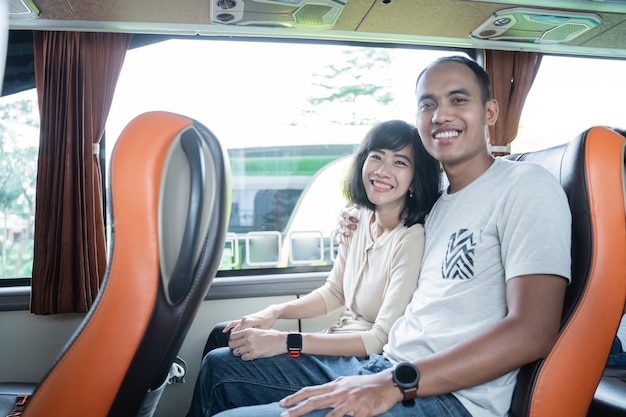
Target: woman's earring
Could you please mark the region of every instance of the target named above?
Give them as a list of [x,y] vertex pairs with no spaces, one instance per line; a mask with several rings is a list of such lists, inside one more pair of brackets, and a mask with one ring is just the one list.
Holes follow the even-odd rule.
[[413,198],[413,191],[410,190],[409,193],[409,198]]

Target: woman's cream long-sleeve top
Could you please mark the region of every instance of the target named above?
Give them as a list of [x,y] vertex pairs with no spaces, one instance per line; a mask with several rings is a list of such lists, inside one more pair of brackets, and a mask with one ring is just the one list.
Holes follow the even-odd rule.
[[416,288],[418,279],[425,241],[423,225],[417,224],[407,228],[402,222],[396,228],[374,240],[369,226],[374,215],[373,211],[361,207],[355,215],[359,218],[359,226],[345,245],[340,245],[337,257],[325,285],[315,290],[325,301],[327,314],[343,308],[339,320],[327,329],[327,333],[360,332],[367,353],[382,353],[382,348],[387,342],[389,330],[396,319],[402,315]]

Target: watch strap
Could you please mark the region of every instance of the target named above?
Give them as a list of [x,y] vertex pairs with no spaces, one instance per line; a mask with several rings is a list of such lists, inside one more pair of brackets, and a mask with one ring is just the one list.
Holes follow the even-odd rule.
[[302,348],[302,334],[298,332],[290,332],[287,336],[287,350],[290,357],[295,358],[300,357]]
[[402,402],[405,407],[409,407],[414,405],[414,400],[417,396],[417,387],[407,389],[403,390],[403,392],[404,398]]

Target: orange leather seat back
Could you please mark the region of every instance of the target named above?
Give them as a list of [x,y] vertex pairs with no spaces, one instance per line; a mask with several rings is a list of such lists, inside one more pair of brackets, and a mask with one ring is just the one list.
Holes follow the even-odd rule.
[[626,295],[626,226],[624,200],[624,137],[610,129],[603,127],[593,127],[569,143],[542,151],[509,156],[510,159],[533,162],[543,165],[558,178],[568,197],[572,215],[572,282],[567,289],[560,334],[556,344],[547,358],[522,368],[512,402],[511,416],[552,417],[556,416],[583,417],[586,413],[605,366],[606,359],[621,318]]

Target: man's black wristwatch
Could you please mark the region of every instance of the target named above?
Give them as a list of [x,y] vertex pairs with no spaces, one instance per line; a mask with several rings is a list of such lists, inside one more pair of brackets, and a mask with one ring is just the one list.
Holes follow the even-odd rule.
[[404,362],[399,364],[398,364],[392,373],[394,385],[400,388],[403,393],[404,397],[402,404],[407,407],[414,405],[414,400],[417,396],[417,391],[420,378],[420,371],[416,366],[408,362]]
[[288,353],[290,357],[296,358],[300,357],[301,352],[302,348],[302,334],[295,332],[290,332],[287,336],[287,347]]

